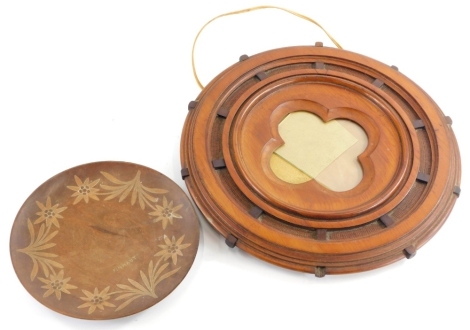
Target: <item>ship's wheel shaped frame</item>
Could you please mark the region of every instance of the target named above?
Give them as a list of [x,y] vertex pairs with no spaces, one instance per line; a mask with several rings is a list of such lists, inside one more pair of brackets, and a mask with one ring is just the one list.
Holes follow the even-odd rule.
[[[404,258],[412,258],[418,249],[430,239],[444,223],[460,193],[460,158],[457,144],[451,128],[451,121],[425,92],[397,69],[362,55],[343,50],[325,47],[318,43],[314,46],[302,46],[277,49],[251,56],[241,55],[240,61],[222,72],[206,86],[196,100],[190,102],[181,142],[182,176],[195,202],[211,225],[224,236],[229,247],[237,247],[259,258],[280,266],[317,275],[349,273],[374,269]],[[280,124],[290,113],[305,111],[317,116],[325,123],[336,120],[349,120],[360,126],[367,133],[368,145],[357,158],[364,174],[358,185],[346,191],[333,191],[313,179],[299,184],[289,183],[279,178],[270,166],[271,155],[285,143],[277,130]]]

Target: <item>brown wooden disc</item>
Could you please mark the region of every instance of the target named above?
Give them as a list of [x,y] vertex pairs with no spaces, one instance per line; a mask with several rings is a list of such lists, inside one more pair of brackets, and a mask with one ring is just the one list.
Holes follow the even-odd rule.
[[65,171],[51,178],[34,191],[21,208],[13,225],[10,243],[10,252],[14,268],[22,284],[35,299],[55,311],[73,317],[85,319],[112,319],[136,313],[152,306],[164,298],[175,289],[187,274],[195,258],[199,240],[199,224],[191,202],[181,188],[164,175],[144,166],[121,162],[99,162],[79,166]]
[[[320,43],[315,47],[292,47],[268,51],[251,57],[242,56],[239,62],[218,75],[189,106],[189,112],[182,135],[181,148],[182,173],[192,197],[207,219],[226,239],[228,246],[236,246],[262,259],[281,266],[318,275],[356,272],[377,268],[405,257],[410,258],[444,223],[460,191],[460,157],[450,121],[427,94],[395,68],[358,54],[333,48],[321,47]],[[356,157],[364,174],[358,185],[344,191],[334,191],[313,179],[300,183],[290,183],[280,179],[271,168],[270,161],[274,152],[286,143],[279,133],[280,123],[297,110],[317,115],[325,123],[341,120],[350,121],[360,126],[367,135],[367,148]]]

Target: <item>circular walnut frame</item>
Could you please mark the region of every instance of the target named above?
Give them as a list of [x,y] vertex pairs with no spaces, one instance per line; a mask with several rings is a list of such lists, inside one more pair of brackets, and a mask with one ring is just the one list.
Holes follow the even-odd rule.
[[[189,112],[183,131],[181,145],[182,175],[194,200],[211,225],[225,237],[229,246],[236,246],[262,259],[280,266],[317,275],[359,272],[383,266],[405,257],[410,258],[443,224],[460,192],[460,157],[450,121],[427,94],[395,68],[358,54],[317,45],[313,47],[292,47],[268,51],[251,57],[242,56],[239,62],[218,75],[189,106]],[[347,191],[337,192],[330,190],[313,180],[300,184],[291,184],[277,178],[269,164],[272,153],[284,143],[277,130],[279,124],[288,114],[299,110],[311,112],[326,122],[335,119],[347,119],[361,126],[368,136],[368,147],[357,157],[363,171],[363,178],[357,186]]]

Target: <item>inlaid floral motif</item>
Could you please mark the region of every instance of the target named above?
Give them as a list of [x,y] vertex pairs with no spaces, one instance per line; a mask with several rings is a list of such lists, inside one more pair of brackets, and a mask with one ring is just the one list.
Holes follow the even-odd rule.
[[163,257],[165,261],[171,257],[174,265],[176,265],[178,256],[183,256],[182,250],[190,246],[191,245],[190,243],[184,244],[180,244],[183,242],[185,235],[181,236],[176,242],[175,237],[173,235],[171,241],[165,234],[164,239],[166,244],[164,245],[159,245],[159,247],[163,249],[154,255],[156,256],[161,256]]
[[75,174],[74,178],[77,186],[67,186],[67,188],[75,192],[70,197],[76,197],[73,203],[74,205],[78,203],[83,199],[87,204],[90,198],[99,201],[99,199],[96,194],[100,189],[94,188],[98,183],[101,179],[94,180],[91,184],[89,178],[86,178],[84,182],[77,176]]
[[54,273],[54,268],[62,269],[63,265],[51,259],[57,257],[58,255],[44,251],[56,245],[55,243],[50,242],[52,238],[56,236],[58,232],[57,230],[50,233],[51,226],[46,227],[43,222],[40,227],[38,234],[36,235],[34,227],[30,219],[29,218],[27,223],[30,236],[30,243],[27,248],[19,249],[18,251],[26,254],[33,260],[33,266],[30,277],[31,281],[34,280],[38,272],[40,264],[45,277],[49,277],[50,272]]
[[38,201],[36,201],[37,206],[42,210],[36,213],[40,217],[35,220],[34,224],[40,223],[44,221],[46,222],[46,226],[49,227],[52,223],[58,228],[60,227],[59,223],[57,219],[64,217],[60,213],[64,211],[68,207],[64,207],[58,208],[59,204],[52,205],[50,197],[47,197],[46,204],[45,205]]
[[93,293],[86,290],[81,291],[87,296],[79,298],[87,302],[77,307],[80,308],[84,308],[88,307],[88,314],[92,313],[97,309],[104,310],[104,307],[115,307],[115,305],[107,301],[111,298],[108,294],[110,288],[109,286],[99,292],[98,288],[95,288]]
[[107,193],[101,193],[108,196],[104,200],[110,200],[119,196],[119,202],[123,201],[132,191],[131,198],[131,205],[134,205],[137,199],[142,210],[144,210],[146,204],[153,208],[151,203],[155,203],[158,199],[150,194],[164,194],[168,192],[166,189],[150,188],[143,185],[140,178],[141,176],[141,171],[139,170],[134,178],[129,181],[122,181],[116,178],[112,175],[103,171],[100,173],[115,185],[100,185],[102,189],[107,190]]
[[183,207],[183,203],[174,207],[173,206],[173,201],[168,202],[165,196],[163,198],[163,202],[162,206],[157,204],[154,212],[150,212],[149,215],[157,217],[152,221],[156,223],[161,221],[163,229],[166,229],[168,223],[173,224],[173,218],[182,218],[182,216],[176,212]]
[[48,279],[38,277],[38,279],[46,285],[40,287],[48,290],[43,294],[43,297],[47,297],[54,293],[57,299],[61,301],[61,293],[71,294],[69,290],[78,288],[77,287],[68,283],[71,278],[69,277],[64,279],[64,272],[62,269],[57,275],[51,274]]
[[133,301],[141,297],[146,296],[154,298],[158,298],[155,288],[163,280],[176,273],[181,268],[179,267],[168,272],[162,275],[162,274],[169,265],[169,262],[159,266],[163,258],[162,256],[154,266],[153,260],[149,261],[148,272],[148,276],[142,271],[140,271],[141,279],[143,284],[140,283],[132,279],[128,278],[129,283],[133,286],[121,284],[117,284],[121,291],[112,292],[120,295],[114,300],[126,300],[115,310],[117,311],[122,309],[127,306]]

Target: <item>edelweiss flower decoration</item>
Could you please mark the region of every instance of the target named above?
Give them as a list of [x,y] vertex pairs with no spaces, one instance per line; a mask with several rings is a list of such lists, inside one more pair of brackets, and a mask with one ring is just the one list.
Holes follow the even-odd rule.
[[76,197],[73,203],[74,205],[78,203],[83,199],[87,204],[90,198],[99,201],[99,199],[96,194],[100,189],[94,188],[98,183],[100,179],[95,180],[90,183],[87,177],[83,183],[80,178],[75,175],[74,178],[77,186],[67,186],[68,189],[75,191],[71,196]]
[[36,213],[40,217],[35,220],[34,224],[37,224],[46,221],[46,226],[48,227],[52,224],[59,228],[60,226],[57,218],[63,218],[63,216],[59,214],[64,211],[67,207],[58,208],[59,204],[52,205],[50,197],[47,197],[46,204],[45,205],[38,201],[36,201],[37,206],[42,210]]
[[185,235],[181,236],[176,242],[175,240],[175,236],[173,236],[171,240],[165,235],[164,238],[166,245],[159,245],[159,247],[164,249],[155,254],[155,256],[163,256],[163,257],[165,261],[171,257],[174,265],[176,265],[177,261],[177,256],[183,256],[183,253],[180,251],[190,246],[192,244],[180,244],[183,242]]
[[78,288],[74,285],[68,284],[71,278],[69,277],[64,279],[64,272],[62,269],[57,275],[53,274],[50,275],[49,279],[38,277],[38,279],[46,285],[40,287],[48,290],[44,293],[43,297],[47,297],[54,293],[57,299],[61,301],[61,293],[63,292],[67,294],[71,294],[68,290]]
[[168,222],[173,225],[173,219],[176,218],[182,218],[182,216],[175,212],[179,210],[184,206],[181,204],[174,207],[173,206],[173,201],[168,202],[165,196],[163,198],[163,206],[157,205],[156,206],[157,209],[153,212],[150,212],[149,215],[156,216],[158,217],[152,220],[156,223],[162,221],[163,230],[164,229],[166,229]]
[[110,288],[109,286],[99,292],[98,288],[95,288],[93,293],[86,290],[81,291],[87,296],[79,298],[87,302],[77,307],[80,308],[84,308],[89,307],[88,314],[93,313],[98,307],[100,310],[104,310],[104,306],[109,307],[115,307],[115,305],[106,301],[112,298],[107,294]]

